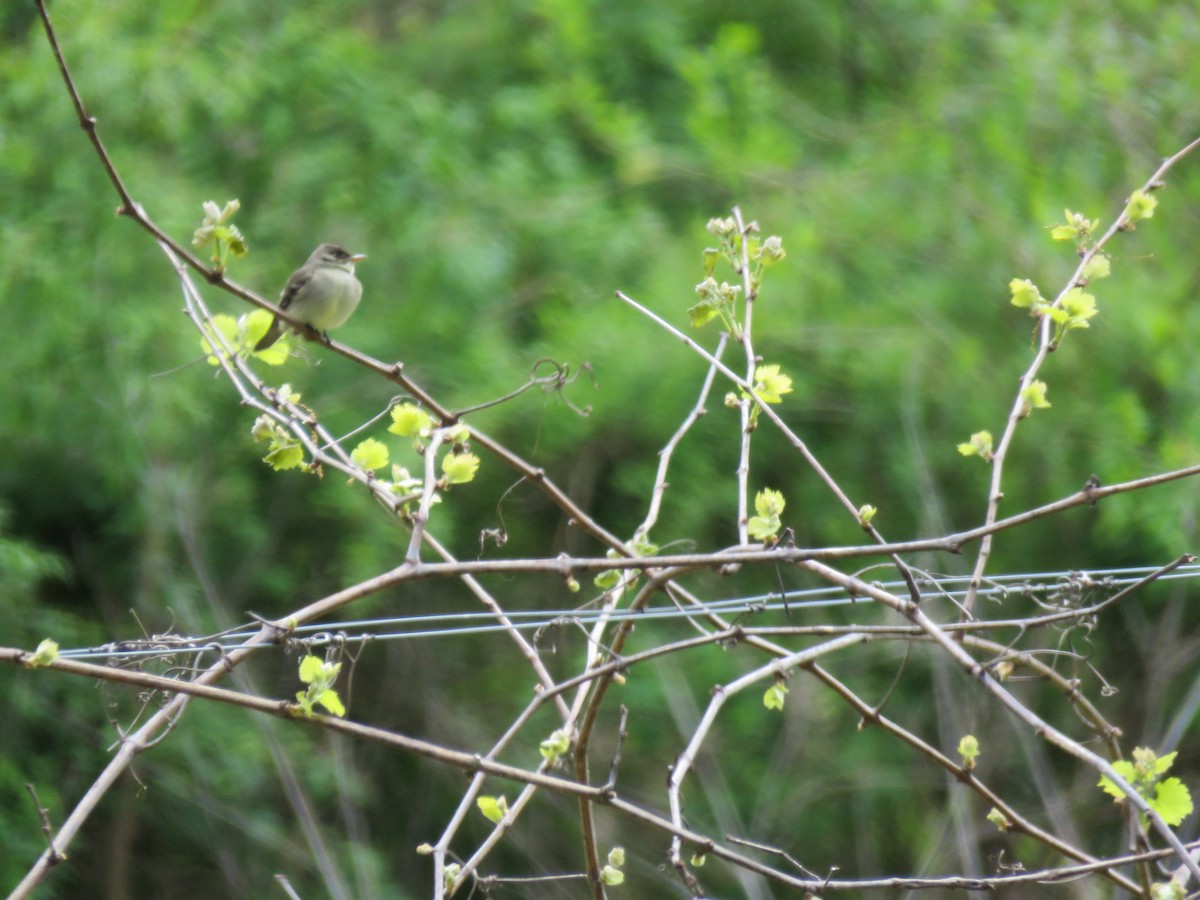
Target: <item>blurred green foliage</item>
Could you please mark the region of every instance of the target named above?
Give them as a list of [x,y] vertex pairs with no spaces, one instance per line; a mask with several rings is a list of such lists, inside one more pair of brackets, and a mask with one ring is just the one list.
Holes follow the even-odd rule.
[[[685,328],[709,218],[737,204],[787,247],[756,308],[757,350],[796,381],[780,412],[888,537],[926,536],[978,524],[986,506],[986,468],[954,451],[975,430],[999,432],[1030,351],[1031,321],[1008,304],[1008,280],[1029,277],[1051,296],[1075,268],[1071,248],[1048,239],[1065,206],[1107,224],[1160,160],[1200,133],[1200,16],[1192,5],[1138,2],[749,4],[508,0],[492,3],[59,1],[51,11],[82,94],[135,200],[181,241],[200,223],[202,201],[239,198],[250,252],[230,274],[268,296],[325,239],[365,252],[363,307],[337,337],[405,368],[447,404],[467,406],[508,392],[542,356],[593,368],[567,391],[586,419],[552,396],[530,395],[477,416],[475,422],[536,461],[613,532],[628,535],[641,519],[660,447],[695,400],[703,363],[612,298],[618,287]],[[0,606],[8,642],[29,647],[51,634],[65,647],[176,629],[195,634],[242,620],[247,609],[271,615],[398,564],[407,538],[355,489],[262,466],[248,432],[252,418],[202,363],[197,335],[182,316],[173,274],[147,236],[110,214],[117,200],[76,121],[31,3],[0,6],[0,307],[4,315],[0,417]],[[101,881],[113,896],[255,895],[282,869],[306,896],[328,891],[279,784],[279,754],[295,754],[348,892],[358,896],[425,896],[429,866],[410,850],[435,836],[462,781],[413,761],[194,704],[183,727],[139,765],[139,780],[108,800],[45,894],[66,897]],[[1200,432],[1196,235],[1200,230],[1200,160],[1172,172],[1155,218],[1112,243],[1114,276],[1096,287],[1101,312],[1043,370],[1053,406],[1022,425],[1006,472],[1006,513],[1074,492],[1093,471],[1106,483],[1196,462]],[[805,849],[805,864],[862,876],[958,864],[933,849],[945,779],[876,732],[856,733],[846,708],[800,678],[780,719],[754,700],[730,711],[726,749],[754,747],[711,816],[697,795],[694,821]],[[60,817],[80,795],[132,710],[54,676],[6,672],[6,716],[22,728],[0,730],[0,882],[13,885],[41,845],[23,781]],[[350,714],[473,749],[485,748],[529,694],[508,647],[462,641],[372,649],[363,660]],[[1196,487],[1186,482],[1049,519],[998,539],[992,571],[1159,564],[1194,546]],[[655,542],[708,549],[734,542],[737,428],[718,391],[678,456]],[[476,483],[454,489],[433,527],[463,558],[478,555],[480,528],[506,526],[509,555],[595,552],[527,485],[500,499],[515,477],[487,459]],[[658,782],[680,739],[708,686],[754,662],[711,650],[632,681],[643,711],[626,765]],[[750,487],[782,489],[797,544],[858,542],[862,534],[778,435],[759,428]],[[386,406],[390,388],[322,351],[266,376],[290,381],[340,434]],[[1173,697],[1188,654],[1163,654],[1161,642],[1197,617],[1165,588],[1124,624],[1143,641],[1123,648],[1126,684],[1144,675]],[[555,800],[527,817],[495,864],[499,871],[579,871],[572,804]],[[394,614],[470,603],[451,587],[424,585],[371,598],[355,613]],[[1167,707],[1135,697],[1110,711],[1145,744],[1164,728]],[[869,698],[886,692],[899,656],[886,649],[842,674]],[[658,880],[660,836],[623,844],[654,848],[626,866],[631,897]],[[555,609],[575,603],[559,582],[530,580],[509,603]],[[891,714],[936,741],[934,702],[895,698]],[[293,663],[278,658],[256,672],[262,691],[294,694]],[[710,586],[727,594],[774,587],[774,572]],[[978,726],[984,771],[1004,756]],[[710,865],[703,874],[723,896],[738,890]],[[245,308],[213,292],[214,307],[239,315]],[[481,684],[497,718],[478,717]]]

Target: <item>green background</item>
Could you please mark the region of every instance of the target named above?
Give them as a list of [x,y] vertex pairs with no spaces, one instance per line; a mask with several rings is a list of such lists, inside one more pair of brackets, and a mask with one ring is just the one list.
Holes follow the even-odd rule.
[[[332,239],[365,254],[363,306],[336,337],[405,370],[451,408],[509,392],[542,356],[593,369],[566,390],[585,418],[554,396],[531,393],[471,420],[541,466],[609,530],[628,536],[643,516],[659,449],[694,402],[705,367],[687,350],[612,297],[619,288],[684,328],[710,219],[737,205],[788,249],[756,308],[756,350],[796,381],[780,412],[890,539],[932,536],[981,522],[988,471],[953,448],[982,427],[999,434],[1030,351],[1032,321],[1008,304],[1008,279],[1028,276],[1053,296],[1076,265],[1071,247],[1048,239],[1065,206],[1108,224],[1162,158],[1200,134],[1200,17],[1189,3],[633,3],[139,2],[61,0],[51,10],[82,95],[132,194],[167,232],[186,242],[206,200],[238,199],[251,252],[231,275],[270,298],[317,243]],[[203,362],[171,269],[147,235],[111,214],[118,201],[75,118],[32,3],[0,7],[0,386],[0,617],[8,644],[30,647],[52,634],[65,648],[165,632],[199,633],[288,609],[399,564],[408,538],[357,487],[267,469],[233,390]],[[277,871],[308,895],[427,896],[430,866],[413,848],[438,836],[464,780],[429,763],[195,703],[180,728],[107,798],[44,893],[59,896],[265,896]],[[813,870],[847,877],[991,869],[1000,850],[1032,867],[1057,861],[1029,843],[1003,841],[945,777],[800,677],[783,716],[764,714],[756,694],[728,708],[708,762],[716,776],[688,796],[692,825],[780,845]],[[1196,359],[1200,157],[1171,172],[1155,217],[1112,243],[1113,277],[1094,286],[1102,313],[1072,335],[1043,371],[1053,406],[1022,424],[1006,471],[1004,512],[1012,513],[1076,491],[1093,472],[1106,484],[1196,462],[1200,412]],[[14,885],[42,846],[25,781],[59,820],[85,789],[139,705],[132,693],[39,673],[5,671],[0,746],[0,884]],[[482,751],[526,701],[532,682],[506,641],[469,637],[371,644],[354,675],[352,717]],[[916,650],[887,712],[948,752],[966,728],[984,739],[984,771],[1037,817],[1067,808],[1098,853],[1120,848],[1119,816],[1083,773],[969,697],[969,685]],[[1156,746],[1194,676],[1194,589],[1156,587],[1117,609],[1081,651],[1119,691],[1103,708],[1133,744]],[[1194,547],[1196,487],[1186,481],[1041,521],[998,539],[992,573],[1161,564]],[[644,667],[618,700],[634,710],[620,787],[661,810],[663,774],[714,685],[763,662],[748,651],[706,650]],[[737,427],[717,385],[706,416],[679,452],[655,542],[710,550],[735,542]],[[533,490],[488,458],[476,483],[455,490],[436,511],[433,529],[463,559],[479,555],[481,528],[507,527],[506,556],[599,552]],[[758,431],[750,485],[783,489],[797,544],[857,543],[862,533],[777,433]],[[339,435],[385,408],[391,388],[317,347],[264,377],[291,383]],[[573,804],[549,797],[535,805],[485,871],[535,875],[582,870]],[[662,871],[665,840],[604,818],[602,841],[630,848],[628,897],[683,889]],[[455,585],[424,584],[372,597],[351,613],[378,616],[477,608]],[[886,692],[905,648],[881,645],[832,664],[869,701]],[[322,877],[287,800],[280,759],[288,758],[313,806],[338,877]],[[556,578],[488,582],[510,608],[563,609],[580,602]],[[706,597],[812,585],[790,573],[752,572],[735,581],[693,581]],[[278,654],[250,666],[256,689],[283,698],[295,691],[295,659]],[[702,874],[716,896],[773,896],[711,864]],[[580,659],[578,632],[555,637],[560,674]],[[637,649],[691,632],[677,625],[639,631]],[[877,611],[814,612],[814,620],[888,621]],[[964,572],[969,555],[913,560],[936,571]],[[949,820],[979,831],[969,851],[948,839]],[[1075,724],[1061,702],[1030,690],[1026,699]],[[466,854],[487,829],[478,816],[455,847]],[[210,290],[212,307],[238,316],[246,306]],[[513,895],[584,896],[572,883]],[[1197,782],[1186,742],[1174,772]],[[528,764],[537,735],[511,757]],[[1028,600],[995,614],[1028,614]]]

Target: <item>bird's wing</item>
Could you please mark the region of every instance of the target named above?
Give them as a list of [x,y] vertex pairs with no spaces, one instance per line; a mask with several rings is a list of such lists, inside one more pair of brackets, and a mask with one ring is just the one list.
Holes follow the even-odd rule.
[[283,291],[278,305],[283,309],[287,309],[302,290],[309,284],[315,272],[302,269],[296,271],[289,280]]

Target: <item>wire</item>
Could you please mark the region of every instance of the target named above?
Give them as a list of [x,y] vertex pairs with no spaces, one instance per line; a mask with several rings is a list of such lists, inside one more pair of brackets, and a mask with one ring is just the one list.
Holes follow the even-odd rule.
[[[695,617],[706,612],[725,615],[754,615],[873,603],[869,597],[849,597],[840,587],[821,587],[812,589],[729,598],[682,609],[672,605],[651,606],[636,612],[581,609],[506,611],[507,623],[497,622],[494,613],[481,611],[363,619],[299,626],[291,634],[292,640],[312,648],[338,642],[392,641],[495,634],[513,628],[523,631],[534,631],[567,624],[587,626],[606,616],[611,622],[673,620]],[[247,648],[246,641],[260,631],[256,626],[250,625],[214,636],[189,638],[172,634],[111,643],[95,647],[59,650],[60,657],[73,659],[134,659],[176,654],[223,653]],[[1074,589],[1117,588],[1138,581],[1159,567],[1009,574],[991,577],[978,594],[996,600]],[[965,596],[970,577],[965,575],[918,578],[920,588],[930,588],[934,595],[953,602]],[[1200,565],[1185,565],[1162,577],[1162,581],[1200,578]],[[904,582],[892,581],[879,584],[886,591],[904,590]],[[272,644],[256,644],[253,650],[277,646]]]

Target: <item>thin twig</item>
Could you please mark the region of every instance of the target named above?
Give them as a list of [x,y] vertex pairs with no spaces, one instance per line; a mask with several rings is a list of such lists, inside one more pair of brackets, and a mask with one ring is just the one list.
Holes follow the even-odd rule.
[[1176,852],[1193,877],[1200,883],[1200,864],[1191,858],[1180,839],[1141,795],[1108,762],[1069,737],[1019,701],[956,641],[926,615],[917,604],[904,601],[880,589],[844,575],[816,561],[807,561],[803,566],[821,577],[884,603],[914,622],[931,637],[975,680],[1000,701],[1002,705],[1019,718],[1035,733],[1051,744],[1089,765],[1120,788],[1128,800],[1150,822],[1154,829]]
[[[1038,351],[1022,376],[1005,428],[991,460],[991,478],[984,527],[995,522],[1002,497],[1002,476],[1007,453],[1018,424],[1026,416],[1024,392],[1035,379],[1053,347],[1050,316],[1042,316]],[[1109,228],[1087,251],[1082,253],[1077,267],[1051,305],[1054,309],[1060,306],[1065,295],[1072,289],[1084,283],[1083,274],[1089,263],[1100,253],[1111,237],[1124,229],[1128,223],[1128,203]],[[977,557],[968,593],[964,601],[964,616],[970,614],[990,556],[992,543],[990,536],[984,538]],[[1148,193],[1161,187],[1163,177],[1175,164],[1200,146],[1199,137],[1175,154],[1167,158],[1142,186],[1142,190]]]

